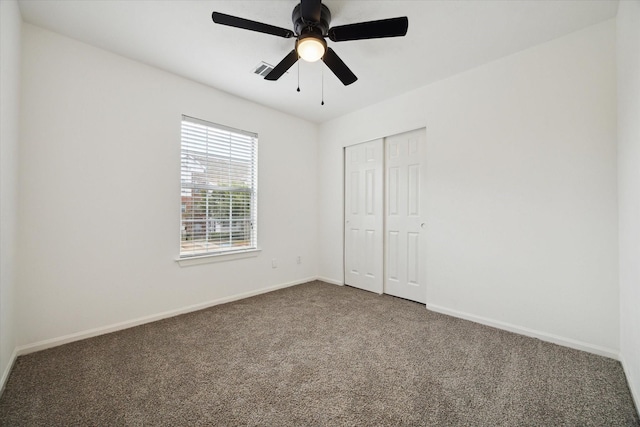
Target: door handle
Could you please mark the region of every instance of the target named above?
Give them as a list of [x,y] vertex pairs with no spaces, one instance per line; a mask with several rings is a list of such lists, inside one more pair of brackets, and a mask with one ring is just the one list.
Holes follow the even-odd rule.
[[423,224],[422,222],[420,226],[423,230],[424,229],[426,225],[423,221]]

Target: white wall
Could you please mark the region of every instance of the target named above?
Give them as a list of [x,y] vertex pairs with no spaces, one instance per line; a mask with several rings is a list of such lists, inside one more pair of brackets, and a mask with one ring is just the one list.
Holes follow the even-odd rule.
[[[124,58],[25,23],[23,30],[23,57],[19,215],[19,276],[17,345],[27,346],[117,324],[269,287],[304,281],[317,275],[316,230],[316,152],[317,126],[145,65]],[[178,256],[180,201],[180,121],[183,114],[259,133],[259,244],[263,250],[259,257],[182,268],[173,260]],[[271,269],[271,259],[278,258],[278,269]],[[296,265],[296,255],[302,256],[303,264]]]
[[0,154],[0,387],[4,385],[12,360],[12,355],[15,346],[14,317],[16,278],[16,242],[17,210],[19,119],[21,45],[21,17],[16,0],[0,1]]
[[617,355],[619,334],[617,242],[615,20],[610,20],[326,123],[320,126],[319,157],[320,195],[320,253],[319,276],[342,282],[342,213],[343,205],[342,146],[425,126],[427,130],[427,213],[428,250],[426,254],[428,307],[611,356]]
[[619,234],[620,283],[620,353],[631,390],[634,396],[637,408],[640,408],[640,1],[620,1],[617,17],[617,33],[618,135]]

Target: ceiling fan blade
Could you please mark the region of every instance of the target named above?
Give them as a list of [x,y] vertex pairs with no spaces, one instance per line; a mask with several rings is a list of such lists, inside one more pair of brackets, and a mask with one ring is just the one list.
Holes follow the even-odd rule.
[[335,42],[366,39],[393,37],[403,36],[406,35],[408,28],[408,17],[400,17],[381,20],[364,22],[333,27],[328,31],[328,35],[331,40]]
[[286,29],[250,20],[229,15],[217,12],[212,12],[212,18],[213,22],[223,25],[264,33],[287,38],[294,36],[293,31]]
[[277,64],[271,72],[264,77],[267,80],[273,81],[277,80],[294,64],[298,61],[298,54],[294,48],[280,63]]
[[301,15],[302,19],[306,22],[311,22],[315,23],[320,22],[321,16],[321,0],[301,0]]
[[331,48],[328,48],[323,58],[322,58],[325,63],[328,67],[341,81],[345,86],[349,85],[355,82],[357,78],[353,73],[347,66]]

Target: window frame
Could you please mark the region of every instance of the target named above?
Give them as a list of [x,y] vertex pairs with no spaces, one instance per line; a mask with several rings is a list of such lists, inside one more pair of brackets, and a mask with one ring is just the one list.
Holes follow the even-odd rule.
[[[180,217],[179,254],[177,260],[181,266],[256,256],[260,250],[258,246],[258,134],[182,114],[181,118],[180,137]],[[196,225],[204,228],[204,233],[198,233]],[[189,248],[188,240],[192,242]]]

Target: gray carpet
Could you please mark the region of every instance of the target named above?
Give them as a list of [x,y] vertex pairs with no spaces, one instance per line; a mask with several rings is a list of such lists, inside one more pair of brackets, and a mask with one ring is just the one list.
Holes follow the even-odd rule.
[[379,296],[355,289],[313,282],[232,303],[19,357],[0,400],[1,425],[95,425],[108,426],[125,425],[322,426],[326,425],[397,426],[640,426],[620,364],[616,361],[427,311],[423,305],[388,296]]

